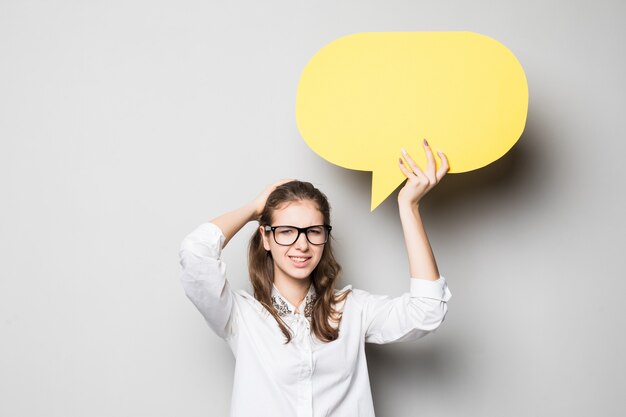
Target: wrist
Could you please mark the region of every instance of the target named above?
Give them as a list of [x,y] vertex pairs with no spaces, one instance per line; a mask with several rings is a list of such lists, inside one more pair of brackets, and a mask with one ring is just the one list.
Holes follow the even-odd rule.
[[241,208],[241,209],[245,214],[245,216],[247,220],[247,222],[253,221],[257,221],[259,218],[261,214],[260,210],[258,209],[254,203],[255,202],[251,202]]
[[406,204],[399,204],[399,215],[401,222],[411,222],[415,220],[421,220],[421,216],[419,210],[419,205],[416,203],[410,204],[404,203]]
[[398,199],[398,206],[400,211],[417,211],[419,210],[420,202],[410,201]]

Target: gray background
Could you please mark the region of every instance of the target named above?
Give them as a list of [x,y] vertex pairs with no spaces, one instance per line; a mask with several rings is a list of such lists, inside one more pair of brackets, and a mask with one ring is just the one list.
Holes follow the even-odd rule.
[[[453,294],[447,319],[438,332],[417,343],[367,347],[376,413],[381,416],[621,416],[626,410],[622,392],[625,382],[624,293],[624,212],[625,2],[616,1],[280,1],[0,1],[0,363],[0,416],[227,416],[234,363],[226,344],[214,335],[181,290],[178,250],[181,239],[200,223],[249,201],[269,183],[286,176],[309,180],[326,192],[333,206],[336,243],[345,274],[343,281],[375,293],[398,295],[407,290],[407,264],[394,195],[370,214],[370,174],[334,167],[308,149],[295,127],[295,92],[302,68],[319,48],[344,35],[367,31],[473,31],[495,38],[512,50],[526,70],[530,94],[528,124],[518,144],[502,160],[476,172],[450,176],[424,201],[423,214],[441,271],[448,278]],[[224,252],[233,287],[247,288],[245,246],[254,226],[249,224]]]

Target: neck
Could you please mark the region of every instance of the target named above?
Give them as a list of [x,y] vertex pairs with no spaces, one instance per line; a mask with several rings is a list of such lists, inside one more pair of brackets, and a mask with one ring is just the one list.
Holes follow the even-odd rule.
[[294,279],[282,276],[278,274],[274,278],[274,284],[282,296],[286,298],[291,304],[297,308],[304,299],[309,289],[311,281],[309,277],[305,279]]

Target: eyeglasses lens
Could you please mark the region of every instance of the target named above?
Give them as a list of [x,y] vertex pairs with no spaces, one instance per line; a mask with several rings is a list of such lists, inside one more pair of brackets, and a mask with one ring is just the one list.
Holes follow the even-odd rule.
[[[294,227],[285,226],[281,226],[275,228],[274,236],[277,243],[281,245],[290,245],[296,242],[299,236],[298,229]],[[328,236],[328,232],[326,228],[322,226],[315,226],[306,229],[306,237],[311,244],[318,245],[326,243]]]

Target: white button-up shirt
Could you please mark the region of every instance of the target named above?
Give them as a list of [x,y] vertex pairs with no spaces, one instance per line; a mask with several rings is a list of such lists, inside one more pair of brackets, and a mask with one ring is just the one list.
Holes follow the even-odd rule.
[[343,417],[374,417],[374,412],[364,347],[365,342],[381,344],[417,339],[436,329],[444,319],[450,294],[444,276],[435,281],[410,278],[410,291],[396,298],[372,294],[347,286],[339,291],[352,289],[342,306],[343,314],[339,327],[339,339],[326,343],[319,341],[310,328],[310,307],[316,296],[313,285],[297,309],[273,287],[272,300],[282,318],[292,331],[293,337],[291,343],[285,344],[285,337],[275,320],[255,298],[244,290],[232,290],[226,278],[226,266],[220,258],[224,237],[220,229],[212,223],[203,223],[183,240],[179,254],[183,272],[181,280],[186,294],[198,309],[214,332],[228,343],[236,359],[231,408],[231,417]]

